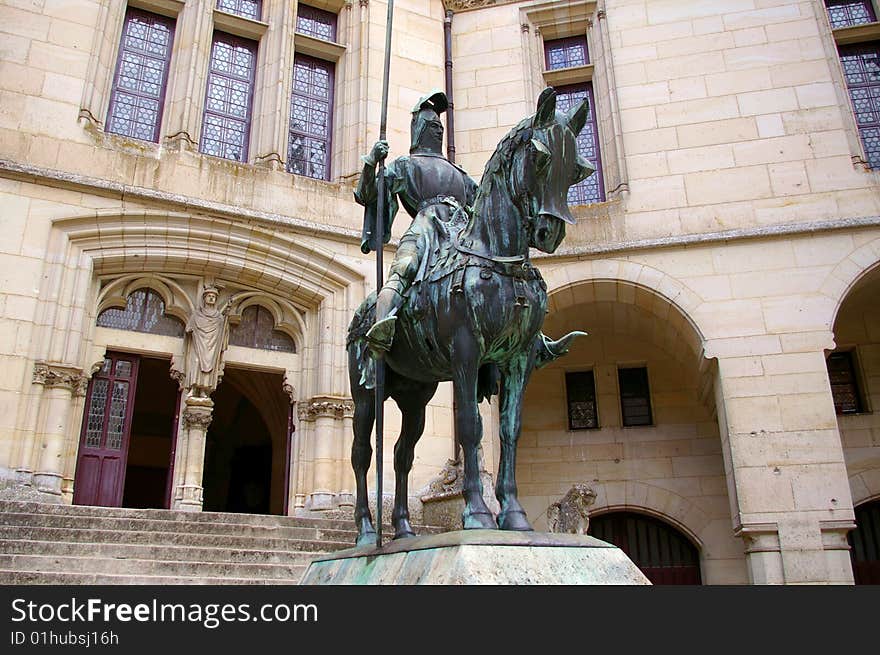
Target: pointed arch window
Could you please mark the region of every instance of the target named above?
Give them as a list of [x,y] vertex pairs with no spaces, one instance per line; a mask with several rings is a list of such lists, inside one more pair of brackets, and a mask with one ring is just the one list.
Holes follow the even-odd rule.
[[125,309],[109,308],[100,313],[96,322],[97,326],[175,337],[183,337],[184,331],[184,325],[182,321],[165,313],[165,304],[160,295],[152,289],[142,288],[131,293],[128,297]]
[[276,329],[273,315],[268,309],[259,305],[253,305],[246,308],[242,313],[241,321],[230,330],[230,344],[246,347],[274,351],[296,353],[296,348],[293,339],[288,335]]

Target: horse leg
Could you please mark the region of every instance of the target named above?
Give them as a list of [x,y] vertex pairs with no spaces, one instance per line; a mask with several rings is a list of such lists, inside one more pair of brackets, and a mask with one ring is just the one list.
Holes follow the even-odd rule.
[[501,457],[496,485],[496,496],[500,504],[500,512],[498,516],[499,528],[506,530],[532,530],[525,513],[517,498],[517,489],[515,473],[517,441],[521,430],[521,409],[529,364],[527,356],[521,355],[508,364],[503,376],[500,395],[500,431]]
[[395,531],[394,539],[416,536],[409,519],[408,502],[408,477],[414,461],[414,449],[424,430],[425,425],[426,405],[436,390],[436,384],[411,387],[407,391],[394,395],[402,414],[402,423],[401,432],[395,447],[394,460],[396,479],[395,498],[391,521]]
[[482,497],[483,488],[480,476],[478,450],[482,436],[482,423],[478,408],[477,395],[477,380],[478,370],[476,364],[478,360],[475,354],[461,349],[456,350],[457,365],[453,379],[455,403],[455,421],[463,456],[464,470],[463,496],[465,503],[462,519],[463,529],[497,529],[497,525],[493,516]]
[[374,393],[363,389],[356,389],[353,383],[354,409],[353,431],[354,435],[351,452],[351,460],[356,482],[356,499],[354,517],[358,532],[356,546],[374,545],[376,541],[376,533],[372,523],[372,517],[368,506],[367,476],[373,451],[370,442],[375,412]]

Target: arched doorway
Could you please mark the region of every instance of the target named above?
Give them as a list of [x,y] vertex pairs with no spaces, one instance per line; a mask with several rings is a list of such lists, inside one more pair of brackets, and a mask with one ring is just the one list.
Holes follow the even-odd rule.
[[214,403],[213,418],[207,434],[204,475],[204,510],[258,514],[284,514],[285,482],[287,476],[289,400],[282,391],[283,378],[281,374],[241,369],[227,366],[222,381],[212,396]]
[[861,504],[855,508],[856,528],[848,535],[855,584],[868,584],[873,585],[880,584],[880,499]]
[[653,517],[632,512],[611,512],[590,518],[589,531],[590,535],[619,547],[655,585],[702,585],[698,549],[684,534],[669,524]]

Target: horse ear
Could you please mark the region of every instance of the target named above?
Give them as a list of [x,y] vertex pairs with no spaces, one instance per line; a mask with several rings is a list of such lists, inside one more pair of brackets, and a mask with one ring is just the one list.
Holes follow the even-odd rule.
[[589,115],[589,107],[588,100],[585,98],[582,102],[575,106],[567,112],[566,118],[570,128],[575,135],[578,135],[584,127]]
[[533,122],[533,127],[547,127],[555,120],[556,98],[556,90],[552,87],[548,87],[540,94],[537,105],[537,110]]

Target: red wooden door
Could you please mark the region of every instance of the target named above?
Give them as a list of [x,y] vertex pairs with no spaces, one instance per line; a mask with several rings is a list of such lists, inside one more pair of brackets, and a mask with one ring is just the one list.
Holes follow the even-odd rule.
[[176,452],[179,434],[180,410],[184,391],[180,391],[177,396],[172,426],[172,438],[166,482],[165,498],[164,505],[166,509],[171,509]]
[[107,352],[102,369],[92,377],[87,395],[75,479],[74,504],[119,507],[122,502],[139,359],[138,355],[133,355]]

